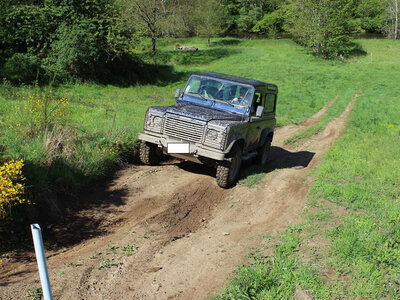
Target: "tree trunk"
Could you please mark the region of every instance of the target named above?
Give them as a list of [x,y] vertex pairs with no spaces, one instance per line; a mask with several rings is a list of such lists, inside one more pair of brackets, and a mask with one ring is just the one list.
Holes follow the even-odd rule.
[[398,0],[394,0],[395,8],[395,22],[394,39],[398,39],[398,32],[399,22],[398,24],[399,15]]
[[208,47],[210,47],[210,35],[208,35]]
[[152,52],[155,53],[156,49],[156,38],[154,37],[152,37]]

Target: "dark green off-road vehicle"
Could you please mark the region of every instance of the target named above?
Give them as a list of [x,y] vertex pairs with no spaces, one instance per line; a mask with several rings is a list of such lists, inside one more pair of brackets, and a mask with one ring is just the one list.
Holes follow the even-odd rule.
[[140,157],[143,164],[154,165],[159,163],[163,154],[200,163],[216,166],[216,179],[219,186],[226,188],[234,185],[237,181],[242,161],[256,157],[259,164],[266,164],[272,141],[276,122],[275,115],[278,87],[273,84],[245,78],[216,73],[191,74],[182,93],[178,88],[175,95],[176,102],[173,106],[155,107],[149,107],[146,113],[144,124],[144,132],[139,134],[139,138],[142,142],[140,148]]

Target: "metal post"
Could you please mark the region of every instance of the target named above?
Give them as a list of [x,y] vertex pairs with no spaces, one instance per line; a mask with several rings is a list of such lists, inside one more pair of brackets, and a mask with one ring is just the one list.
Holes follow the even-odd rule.
[[47,268],[46,263],[46,259],[45,257],[43,243],[41,229],[39,224],[31,224],[32,235],[34,243],[36,257],[37,261],[43,294],[45,300],[53,300],[50,285]]

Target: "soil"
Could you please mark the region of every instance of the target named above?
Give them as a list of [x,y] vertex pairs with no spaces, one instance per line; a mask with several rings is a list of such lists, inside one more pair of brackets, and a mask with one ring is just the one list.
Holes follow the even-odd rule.
[[[262,248],[262,237],[280,232],[290,224],[298,222],[307,200],[307,194],[313,178],[309,174],[320,158],[343,133],[348,115],[357,96],[356,94],[341,116],[331,121],[324,130],[301,144],[283,146],[284,140],[319,121],[337,97],[333,98],[320,112],[297,125],[289,125],[276,130],[267,171],[260,183],[251,188],[240,184],[228,190],[219,188],[215,180],[215,170],[189,162],[167,161],[156,167],[131,165],[120,171],[109,181],[94,186],[78,198],[85,204],[78,210],[73,210],[64,218],[43,228],[49,274],[54,299],[200,299],[217,294],[222,290],[232,272],[238,264],[246,263],[248,254],[252,248]],[[0,276],[0,299],[20,299],[27,297],[27,291],[41,287],[33,251],[22,251],[11,253],[3,259]]]

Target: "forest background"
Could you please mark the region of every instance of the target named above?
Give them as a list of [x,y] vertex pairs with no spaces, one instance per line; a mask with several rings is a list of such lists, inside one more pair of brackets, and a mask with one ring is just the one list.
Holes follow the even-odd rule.
[[315,54],[330,59],[343,58],[363,50],[351,41],[351,35],[363,32],[382,35],[395,39],[399,38],[398,27],[398,0],[150,0],[146,1],[134,0],[2,0],[0,6],[0,77],[15,84],[38,82],[45,84],[51,84],[92,80],[102,83],[131,84],[137,82],[143,72],[141,56],[137,54],[145,47],[141,41],[143,37],[151,38],[151,52],[156,57],[158,39],[164,37],[189,37],[198,36],[207,37],[209,45],[211,37],[220,36],[229,36],[259,38],[267,37],[272,38],[289,37],[309,49]]

